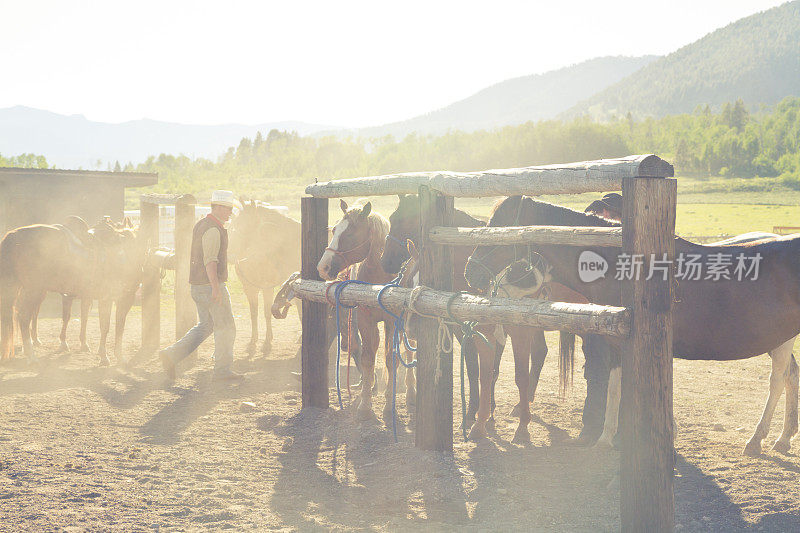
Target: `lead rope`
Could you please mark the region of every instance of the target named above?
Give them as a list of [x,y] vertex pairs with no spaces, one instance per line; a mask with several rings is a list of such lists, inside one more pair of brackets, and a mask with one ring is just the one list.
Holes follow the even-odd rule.
[[392,359],[392,427],[394,440],[397,441],[396,389],[398,361],[409,371],[414,371],[418,363],[416,359],[407,363],[402,356],[400,352],[402,343],[410,352],[416,352],[416,349],[411,347],[405,331],[405,322],[403,316],[395,314],[385,307],[382,301],[382,297],[385,291],[392,287],[399,287],[410,259],[403,263],[397,276],[380,290],[377,296],[377,301],[381,309],[394,319],[394,323],[391,347]]
[[459,321],[453,316],[451,308],[455,300],[460,296],[469,294],[463,291],[458,293],[454,293],[448,300],[446,308],[447,314],[451,321],[460,326],[463,335],[461,344],[460,355],[460,386],[462,418],[462,432],[464,440],[467,441],[468,437],[466,424],[467,420],[467,410],[465,386],[465,356],[466,346],[468,342],[474,342],[473,339],[477,337],[491,347],[486,337],[476,329],[478,321]]
[[[352,335],[353,317],[353,308],[348,309],[348,350],[347,373],[347,379],[346,377],[347,386],[348,400],[352,402],[352,395],[350,381],[350,373],[352,354],[352,345],[353,339]],[[344,280],[350,280],[353,268],[353,264],[347,268],[344,276]]]
[[326,299],[330,303],[328,296],[329,287],[335,287],[334,292],[334,300],[336,320],[337,336],[337,347],[336,370],[335,374],[336,378],[337,397],[340,409],[344,410],[342,399],[340,383],[341,340],[340,306],[351,310],[358,306],[348,306],[341,303],[340,298],[342,290],[349,285],[353,284],[364,285],[370,285],[370,283],[358,280],[349,279],[331,283],[326,290]]

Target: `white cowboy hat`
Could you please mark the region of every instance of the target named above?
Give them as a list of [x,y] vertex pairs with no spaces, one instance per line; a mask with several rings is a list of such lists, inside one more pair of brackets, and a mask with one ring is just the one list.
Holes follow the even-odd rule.
[[210,204],[213,205],[220,205],[232,208],[236,207],[240,209],[239,203],[236,199],[232,191],[224,190],[216,190],[212,192]]

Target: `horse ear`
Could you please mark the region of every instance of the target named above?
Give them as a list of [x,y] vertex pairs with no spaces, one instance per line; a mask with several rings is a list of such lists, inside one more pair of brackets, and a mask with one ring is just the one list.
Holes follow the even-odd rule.
[[367,202],[363,207],[361,211],[361,215],[362,217],[366,217],[370,214],[371,210],[371,202]]
[[345,214],[347,213],[348,205],[345,201],[344,199],[340,199],[340,205],[341,209]]
[[418,249],[417,251],[415,244],[411,239],[407,239],[406,244],[409,255],[416,261],[419,257]]

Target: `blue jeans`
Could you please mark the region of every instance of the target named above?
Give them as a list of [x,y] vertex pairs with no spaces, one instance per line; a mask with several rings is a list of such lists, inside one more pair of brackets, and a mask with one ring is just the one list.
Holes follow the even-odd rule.
[[212,290],[211,285],[191,285],[191,295],[196,304],[199,319],[197,324],[192,328],[180,339],[167,349],[172,360],[176,364],[187,357],[198,348],[201,343],[214,332],[214,373],[223,373],[229,371],[233,360],[233,349],[236,332],[229,293],[225,283],[220,283],[220,290],[222,297],[221,301],[213,302],[211,298]]
[[606,340],[601,335],[584,335],[583,340],[583,350],[585,358],[584,376],[587,382],[587,396],[585,401],[582,420],[583,424],[582,433],[586,433],[594,438],[599,437],[603,430],[610,368],[609,369],[611,355],[610,348]]

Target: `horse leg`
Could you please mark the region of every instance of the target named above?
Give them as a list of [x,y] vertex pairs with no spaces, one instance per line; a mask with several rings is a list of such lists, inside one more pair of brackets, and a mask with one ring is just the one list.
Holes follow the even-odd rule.
[[538,384],[543,366],[548,350],[543,330],[536,330],[533,337],[533,341],[531,347],[531,357],[530,380],[528,398],[529,403],[534,403],[535,394]]
[[772,365],[769,383],[769,395],[762,416],[753,435],[746,445],[743,452],[747,456],[753,457],[760,456],[762,449],[762,440],[767,437],[772,417],[776,406],[784,389],[786,380],[785,374],[789,366],[794,338],[793,338],[769,352],[772,361]]
[[[545,339],[543,330],[532,328],[510,327],[506,326],[505,331],[512,336],[519,336],[525,335],[532,336],[530,350],[531,368],[530,368],[527,403],[533,402],[535,393],[543,366],[548,350]],[[510,416],[515,417],[519,417],[521,412],[521,403],[517,403],[511,411]],[[512,338],[512,348],[513,346],[513,337]]]
[[621,366],[616,366],[611,369],[609,379],[603,432],[594,446],[595,449],[613,448],[613,440],[616,435],[618,429],[620,398],[621,400]]
[[122,358],[122,346],[123,336],[127,315],[131,307],[132,307],[135,295],[134,293],[125,294],[125,295],[116,301],[115,330],[115,342],[114,349],[115,359],[118,365],[123,365],[127,362]]
[[17,316],[23,348],[23,352],[31,363],[36,362],[36,357],[30,334],[30,328],[32,319],[35,311],[37,296],[23,289],[18,299],[17,306]]
[[379,334],[377,322],[367,319],[367,317],[362,317],[359,321],[359,328],[362,344],[361,358],[362,372],[362,382],[360,395],[361,399],[357,409],[356,417],[360,420],[365,420],[374,417],[372,406],[372,389],[375,378],[375,361],[379,340]]
[[486,427],[486,423],[489,419],[491,403],[491,391],[494,380],[496,352],[494,346],[487,346],[485,343],[473,340],[473,344],[477,350],[479,358],[479,376],[480,382],[479,407],[476,415],[476,419],[469,433],[468,440],[476,440],[488,437]]
[[387,385],[384,392],[385,402],[383,413],[383,418],[387,425],[391,424],[392,414],[392,402],[394,395],[394,389],[397,385],[397,372],[399,363],[394,356],[392,344],[393,344],[394,324],[390,321],[384,321],[384,338],[385,364],[387,371]]
[[467,423],[474,422],[479,405],[479,374],[478,353],[475,348],[475,343],[471,341],[465,341],[462,334],[459,331],[456,336],[464,351],[465,363],[469,388],[469,397],[467,411]]
[[524,444],[530,442],[530,434],[528,428],[531,418],[528,399],[529,371],[529,363],[533,340],[532,332],[527,328],[511,328],[510,332],[515,365],[515,379],[519,392],[519,424],[512,442]]
[[41,299],[35,302],[32,315],[30,332],[31,330],[31,338],[33,346],[37,347],[41,347],[42,343],[38,337],[38,318],[40,310],[41,305],[47,293],[42,293]]
[[110,362],[107,356],[106,346],[108,333],[110,328],[110,318],[112,302],[109,300],[99,300],[100,336],[100,342],[98,350],[98,354],[100,357],[100,366],[108,366]]
[[251,338],[249,343],[246,348],[246,352],[252,357],[255,353],[259,335],[258,326],[258,305],[259,301],[258,294],[258,289],[256,289],[243,283],[243,289],[249,304],[251,324]]
[[72,304],[74,300],[73,296],[62,295],[62,325],[59,337],[60,341],[60,351],[64,353],[69,353],[70,349],[66,340],[67,329],[70,318]]
[[[416,368],[407,368],[405,380],[406,388],[406,404],[409,411],[416,402]],[[404,355],[407,361],[411,361],[414,357],[414,353],[406,350]]]
[[89,313],[92,305],[92,300],[88,298],[81,298],[81,306],[80,313],[81,311],[80,324],[80,352],[85,353],[89,353],[90,349],[87,343],[86,334]]
[[273,299],[274,288],[270,286],[263,289],[263,296],[265,319],[266,319],[265,326],[265,335],[264,342],[262,346],[262,355],[268,355],[271,351],[271,343],[273,339],[273,335],[271,321],[272,318],[270,310],[271,302],[267,301]]
[[[505,344],[490,341],[490,346],[495,352],[494,367],[494,371],[490,394],[491,409],[489,421],[493,428],[495,421],[494,413],[496,408],[496,401],[495,394],[496,384],[499,378],[500,368],[501,361],[505,346]],[[482,340],[478,339],[475,341],[482,343]],[[488,340],[491,337],[487,337]]]
[[786,402],[783,432],[772,448],[781,453],[788,453],[791,447],[790,442],[792,438],[798,431],[798,395],[800,376],[800,369],[793,355],[792,354],[785,376]]

